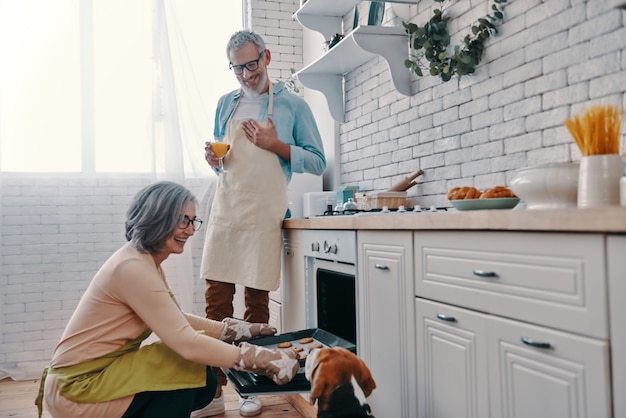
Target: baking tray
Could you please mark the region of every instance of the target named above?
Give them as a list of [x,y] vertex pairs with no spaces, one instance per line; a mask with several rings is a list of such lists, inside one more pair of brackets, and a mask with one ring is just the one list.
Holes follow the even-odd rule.
[[[289,383],[282,385],[278,385],[270,379],[259,374],[231,369],[222,369],[233,386],[238,393],[243,396],[280,393],[301,393],[310,391],[310,382],[306,379],[304,365],[305,367],[306,358],[299,359],[300,368],[296,375]],[[249,343],[270,348],[276,348],[278,343],[285,342],[291,342],[293,347],[302,346],[304,350],[302,353],[308,354],[308,350],[307,346],[313,343],[303,344],[299,344],[298,340],[309,337],[313,338],[314,343],[319,343],[326,347],[343,347],[356,354],[356,345],[324,330],[319,328],[298,331],[290,332],[268,337],[257,338],[249,341]]]

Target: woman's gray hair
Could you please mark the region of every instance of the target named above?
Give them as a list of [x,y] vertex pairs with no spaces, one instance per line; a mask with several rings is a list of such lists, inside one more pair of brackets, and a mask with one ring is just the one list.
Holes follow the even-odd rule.
[[138,251],[151,254],[156,254],[164,248],[165,241],[174,231],[181,219],[182,212],[185,205],[190,202],[197,204],[197,199],[187,188],[177,183],[166,181],[160,181],[145,187],[136,194],[128,210],[125,224],[126,238]]
[[250,30],[245,29],[236,32],[233,34],[227,44],[226,53],[227,53],[227,57],[230,61],[230,52],[235,51],[243,47],[246,43],[251,42],[257,47],[259,54],[263,52],[267,49],[265,42],[261,36]]

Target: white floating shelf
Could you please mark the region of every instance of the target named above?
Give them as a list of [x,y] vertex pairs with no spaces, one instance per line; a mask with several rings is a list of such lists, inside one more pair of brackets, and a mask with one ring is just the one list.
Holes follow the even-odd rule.
[[[293,16],[301,25],[321,33],[326,39],[334,34],[342,32],[342,18],[356,6],[362,0],[309,0],[297,10]],[[388,3],[412,4],[416,4],[418,0],[393,0]]]
[[[394,86],[401,94],[410,95],[410,71],[404,67],[407,52],[407,36],[403,27],[387,26],[359,26],[318,59],[296,73],[298,79],[304,86],[322,92],[326,98],[331,114],[336,121],[344,122],[344,95],[343,76],[353,70],[378,56],[382,56],[387,62]],[[317,5],[320,1],[309,0],[303,7],[309,3]],[[340,1],[336,0],[335,3],[351,3],[351,1]],[[329,0],[322,0],[322,4]]]

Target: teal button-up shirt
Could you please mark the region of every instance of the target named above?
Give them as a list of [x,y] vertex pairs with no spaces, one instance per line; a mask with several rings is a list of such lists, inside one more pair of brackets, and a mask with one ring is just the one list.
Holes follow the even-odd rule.
[[[281,166],[288,182],[290,181],[293,173],[309,173],[320,176],[326,168],[326,162],[321,137],[311,110],[307,103],[301,98],[287,90],[281,80],[273,85],[273,112],[272,119],[276,129],[277,138],[290,146],[290,157],[291,161],[287,161],[277,155]],[[215,117],[214,137],[221,141],[225,134],[227,124],[241,95],[241,91],[239,89],[226,94],[219,99]],[[266,121],[268,114],[268,101],[261,106],[257,121]]]

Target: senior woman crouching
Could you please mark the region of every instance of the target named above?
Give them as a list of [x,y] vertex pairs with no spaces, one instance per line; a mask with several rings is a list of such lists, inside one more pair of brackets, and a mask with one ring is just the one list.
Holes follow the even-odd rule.
[[[202,417],[209,415],[208,407],[216,392],[216,378],[209,366],[232,368],[260,373],[280,384],[290,381],[299,368],[295,351],[262,348],[243,342],[238,346],[231,344],[260,335],[273,335],[277,330],[266,324],[253,324],[231,318],[215,321],[182,312],[175,300],[160,265],[169,255],[182,253],[186,242],[203,223],[196,216],[196,199],[189,190],[173,182],[157,182],[141,190],[135,197],[127,213],[126,228],[127,243],[108,259],[93,278],[67,325],[42,378],[40,393],[36,402],[41,417],[43,399],[51,417],[129,418],[133,417],[176,418]],[[139,346],[153,331],[161,340],[150,345]],[[224,411],[211,411],[211,415]]]

